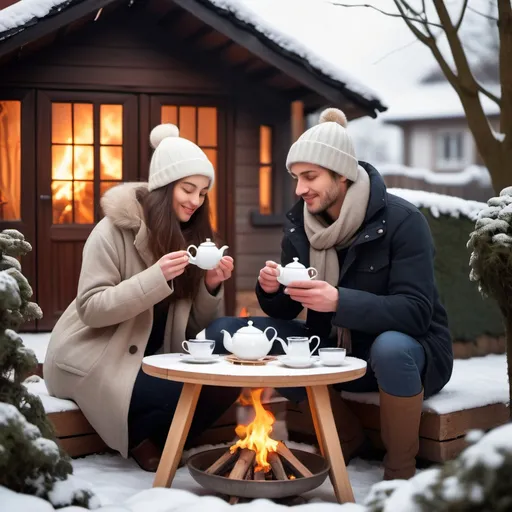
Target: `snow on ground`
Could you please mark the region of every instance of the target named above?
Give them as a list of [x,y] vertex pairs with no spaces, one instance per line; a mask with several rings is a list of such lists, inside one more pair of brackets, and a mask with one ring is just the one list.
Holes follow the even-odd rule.
[[46,353],[50,338],[51,333],[47,332],[41,333],[25,333],[21,332],[20,335],[23,341],[24,346],[34,351],[35,354],[39,363],[43,363],[45,358]]
[[[89,483],[98,495],[102,505],[119,504],[141,491],[151,488],[155,474],[142,471],[132,459],[127,460],[118,455],[93,455],[80,459],[73,460],[74,473],[76,477]],[[350,480],[355,494],[356,502],[362,503],[372,485],[382,479],[382,470],[380,462],[370,462],[355,458],[348,467]],[[184,466],[178,469],[172,488],[189,491],[200,496],[212,494],[196,483],[190,475],[187,468]],[[335,503],[333,488],[328,478],[320,487],[303,495],[309,501]],[[288,446],[304,449],[304,445],[288,442]]]

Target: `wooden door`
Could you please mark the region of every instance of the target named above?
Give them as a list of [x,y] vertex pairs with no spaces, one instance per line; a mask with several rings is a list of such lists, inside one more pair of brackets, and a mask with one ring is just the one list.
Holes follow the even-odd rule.
[[[232,211],[234,194],[230,192],[233,180],[229,178],[229,169],[230,161],[228,151],[233,151],[233,145],[228,142],[229,109],[225,103],[219,98],[153,95],[149,97],[149,125],[148,129],[161,123],[171,123],[177,125],[180,130],[180,136],[188,139],[197,144],[205,152],[215,169],[216,178],[214,186],[209,193],[209,198],[211,210],[211,220],[213,228],[218,234],[222,243],[230,246],[228,253],[234,256],[234,227]],[[226,314],[232,314],[235,306],[236,285],[234,276],[226,284]],[[147,173],[148,166],[142,163],[141,169]],[[146,174],[143,179],[148,179]]]
[[[35,125],[35,95],[33,91],[13,90],[0,90],[0,232],[4,229],[15,229],[21,232],[33,247],[33,251],[21,259],[23,273],[35,291],[33,301],[36,295],[36,239],[34,198],[35,194],[35,173],[33,172],[35,159],[34,145]],[[35,330],[35,322],[22,326],[26,330]]]
[[37,217],[37,276],[38,301],[44,313],[44,317],[37,327],[42,330],[52,329],[56,321],[75,297],[80,270],[83,246],[94,225],[101,217],[99,199],[107,189],[123,181],[136,181],[138,176],[138,104],[136,95],[122,94],[58,92],[47,91],[37,93],[37,191],[36,201]]

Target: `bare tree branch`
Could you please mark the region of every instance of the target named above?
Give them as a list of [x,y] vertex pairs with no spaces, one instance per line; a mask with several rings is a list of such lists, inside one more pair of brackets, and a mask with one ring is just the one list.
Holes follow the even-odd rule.
[[464,0],[464,1],[460,15],[459,19],[455,26],[455,29],[458,33],[458,29],[459,31],[461,25],[464,18],[465,13],[468,6],[468,0]]
[[480,92],[494,102],[501,108],[502,102],[501,104],[501,100],[499,97],[492,93],[479,83],[478,84],[478,88],[479,92]]
[[498,18],[492,16],[481,12],[470,6],[468,6],[467,9],[491,21],[498,22]]
[[[453,72],[439,49],[435,38],[428,28],[428,36],[423,33],[407,19],[404,18],[405,23],[417,38],[430,49],[440,66],[447,79],[454,88],[458,91],[458,84],[457,77]],[[401,14],[405,15],[404,8],[400,0],[394,0],[396,6]]]
[[[403,14],[393,13],[387,12],[369,4],[345,4],[333,1],[329,2],[335,6],[351,8],[352,7],[363,7],[372,9],[379,12],[384,15],[392,17],[400,18],[410,20],[408,21],[418,23],[425,24],[421,19],[417,19],[412,17],[408,17],[405,13]],[[426,22],[429,24],[438,28],[442,28],[442,26],[436,23]]]

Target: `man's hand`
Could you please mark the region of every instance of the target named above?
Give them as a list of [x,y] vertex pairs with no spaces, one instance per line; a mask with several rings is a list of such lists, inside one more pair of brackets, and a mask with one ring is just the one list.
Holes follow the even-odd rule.
[[223,256],[215,268],[207,271],[205,277],[205,284],[209,292],[212,293],[219,287],[222,282],[230,278],[234,269],[234,261],[232,257],[228,256]]
[[264,292],[271,294],[275,293],[279,290],[280,284],[277,280],[278,271],[277,268],[277,263],[270,261],[266,261],[265,267],[261,269],[258,278],[259,283]]
[[319,312],[334,312],[337,310],[339,295],[338,289],[324,281],[307,280],[309,281],[295,281],[291,283],[285,288],[284,292],[290,296],[294,300],[301,303],[303,307]]

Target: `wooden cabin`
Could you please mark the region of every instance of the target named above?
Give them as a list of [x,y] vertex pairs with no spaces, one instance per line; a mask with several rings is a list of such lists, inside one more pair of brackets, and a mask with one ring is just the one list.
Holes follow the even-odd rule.
[[25,274],[34,288],[35,299],[44,311],[44,318],[30,326],[30,330],[48,331],[75,296],[84,242],[101,215],[98,198],[109,188],[121,182],[146,180],[150,158],[149,131],[160,122],[176,122],[182,135],[201,146],[216,166],[217,182],[211,194],[213,224],[235,258],[236,274],[227,284],[227,314],[238,314],[243,292],[253,292],[257,273],[268,257],[278,258],[284,214],[294,201],[293,186],[283,166],[290,143],[304,130],[304,116],[328,105],[343,109],[349,119],[368,115],[374,117],[386,107],[357,83],[356,87],[315,67],[315,63],[280,45],[258,26],[209,0],[67,0],[49,2],[42,0],[36,9],[33,2],[0,0],[0,113],[0,229],[18,228],[34,246],[34,251],[23,260]]

